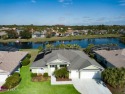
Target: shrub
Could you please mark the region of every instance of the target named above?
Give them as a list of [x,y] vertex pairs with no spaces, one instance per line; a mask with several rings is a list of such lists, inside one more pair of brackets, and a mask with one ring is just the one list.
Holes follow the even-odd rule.
[[38,49],[39,50],[38,53],[42,52],[43,51],[43,47],[41,46],[39,46]]
[[31,73],[31,77],[36,77],[37,75],[37,73]]
[[44,73],[43,76],[44,77],[48,78],[46,77],[48,77],[48,73]]
[[62,68],[57,70],[56,71],[55,69],[54,74],[56,78],[69,78],[69,73],[66,68]]
[[19,76],[21,75],[17,72],[13,73],[13,76]]
[[125,68],[109,68],[105,69],[102,73],[102,75],[103,81],[104,81],[110,85],[111,86],[115,88],[124,88],[125,86]]
[[31,58],[31,54],[27,54],[27,56],[26,57],[30,59]]
[[25,58],[22,62],[22,66],[27,66],[30,62],[29,58]]
[[14,74],[10,76],[7,78],[5,83],[2,87],[2,89],[9,89],[13,88],[18,85],[21,80],[20,74],[16,73],[14,73]]

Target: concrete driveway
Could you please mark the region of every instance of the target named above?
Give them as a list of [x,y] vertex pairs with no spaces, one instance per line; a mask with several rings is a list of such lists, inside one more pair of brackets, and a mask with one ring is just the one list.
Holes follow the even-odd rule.
[[112,94],[109,89],[108,89],[104,83],[105,82],[100,81],[102,80],[92,79],[73,79],[72,81],[74,86],[76,89],[77,90],[82,94]]

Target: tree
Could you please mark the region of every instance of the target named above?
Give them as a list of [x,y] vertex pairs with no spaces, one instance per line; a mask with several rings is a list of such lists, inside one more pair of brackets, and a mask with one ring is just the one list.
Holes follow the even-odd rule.
[[51,49],[55,46],[52,44],[47,44],[46,47],[46,49]]
[[38,53],[42,52],[43,51],[43,47],[41,46],[39,46],[38,49],[39,50]]
[[102,73],[102,77],[104,81],[105,82],[109,84],[111,86],[115,88],[123,88],[125,85],[125,68],[109,68],[105,69]]
[[94,44],[89,44],[88,46],[84,51],[88,54],[92,53],[91,52],[92,47],[94,47]]
[[27,31],[29,30],[23,30],[25,31],[21,31],[20,34],[21,38],[24,39],[30,39],[32,36],[31,32]]
[[18,38],[18,33],[17,32],[13,30],[9,30],[8,32],[7,30],[8,37],[9,39],[13,39]]

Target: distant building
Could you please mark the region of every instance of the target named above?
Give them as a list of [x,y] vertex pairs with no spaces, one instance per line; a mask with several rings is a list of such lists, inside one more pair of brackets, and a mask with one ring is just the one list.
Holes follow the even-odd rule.
[[79,33],[86,35],[88,34],[88,30],[83,30],[79,31]]
[[105,67],[115,67],[120,68],[121,67],[125,67],[125,49],[120,49],[118,50],[108,50],[110,51],[106,50],[99,50],[95,51],[95,54],[97,61],[101,62],[104,66],[105,64]]
[[25,30],[22,30],[16,29],[16,31],[18,34],[19,36],[20,34],[20,32]]
[[0,34],[0,39],[3,39],[5,35],[7,38],[7,33],[5,31],[1,31]]
[[46,31],[45,30],[41,32],[40,31],[36,31],[32,33],[32,38],[44,38],[46,34]]

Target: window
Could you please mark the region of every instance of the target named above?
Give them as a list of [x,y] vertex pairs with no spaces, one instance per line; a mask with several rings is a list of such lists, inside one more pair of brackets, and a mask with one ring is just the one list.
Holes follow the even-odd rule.
[[60,65],[60,67],[67,67],[67,65]]
[[55,65],[50,65],[50,67],[55,67]]

